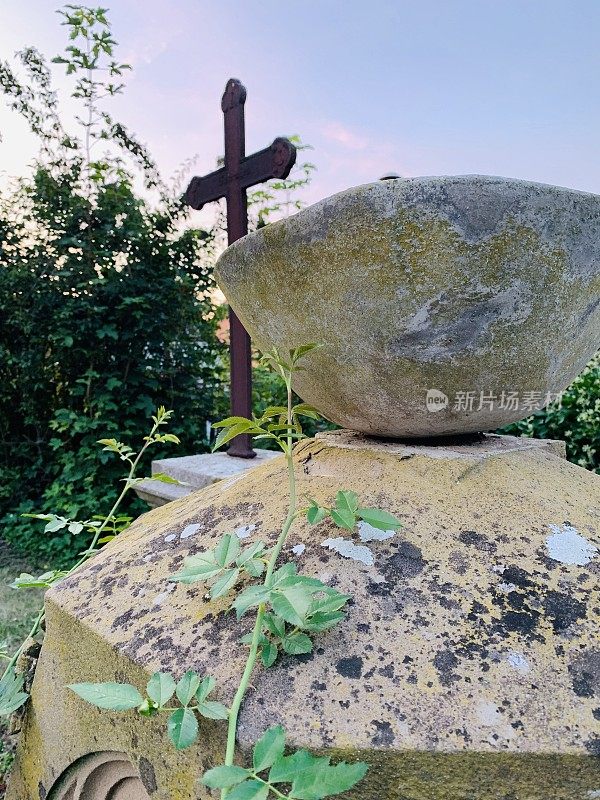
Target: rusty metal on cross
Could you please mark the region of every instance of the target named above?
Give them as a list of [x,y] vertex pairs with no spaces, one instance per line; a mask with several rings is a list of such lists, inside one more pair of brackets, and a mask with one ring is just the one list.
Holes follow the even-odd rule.
[[[208,203],[222,198],[226,198],[228,245],[248,234],[248,225],[246,189],[273,178],[287,178],[296,160],[296,149],[290,141],[283,137],[276,138],[269,147],[245,157],[244,105],[246,100],[246,89],[238,79],[231,79],[227,82],[221,105],[224,116],[225,157],[223,167],[205,176],[192,178],[184,197],[185,202],[195,209],[199,209]],[[250,337],[231,308],[229,312],[230,328],[230,391],[232,415],[251,417],[252,374]],[[256,455],[251,446],[251,438],[247,435],[241,435],[232,440],[228,455],[243,458],[250,458]]]

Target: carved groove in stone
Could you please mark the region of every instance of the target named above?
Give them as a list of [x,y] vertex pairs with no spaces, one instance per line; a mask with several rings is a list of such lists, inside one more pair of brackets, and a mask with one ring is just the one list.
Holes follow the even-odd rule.
[[48,795],[47,800],[149,800],[149,796],[141,780],[137,770],[125,754],[112,751],[105,751],[87,755],[77,760],[66,769],[55,783]]

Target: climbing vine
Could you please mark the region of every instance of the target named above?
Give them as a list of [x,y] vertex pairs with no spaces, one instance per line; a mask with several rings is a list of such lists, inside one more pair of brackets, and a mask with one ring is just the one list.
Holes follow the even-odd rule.
[[224,533],[213,549],[185,558],[182,568],[169,580],[186,584],[202,583],[208,586],[210,601],[232,595],[231,607],[238,619],[247,614],[255,615],[251,633],[240,639],[249,649],[243,673],[229,707],[208,697],[218,684],[214,676],[201,676],[190,670],[177,682],[170,673],[154,673],[147,685],[144,697],[136,687],[125,683],[75,683],[69,687],[84,700],[98,707],[115,711],[135,709],[143,716],[151,717],[168,712],[167,732],[177,750],[194,744],[199,732],[198,716],[227,722],[227,740],[223,763],[207,771],[201,780],[207,787],[221,790],[221,800],[266,800],[273,797],[297,800],[318,800],[347,791],[363,778],[368,766],[363,762],[331,764],[329,757],[315,757],[305,749],[286,754],[286,733],[280,725],[268,729],[254,746],[251,766],[244,767],[234,764],[238,716],[254,671],[260,661],[265,669],[273,665],[282,651],[293,656],[312,652],[314,636],[339,624],[345,617],[344,609],[350,598],[314,577],[300,574],[293,560],[279,565],[280,555],[295,521],[304,516],[311,525],[328,518],[337,527],[352,530],[360,519],[381,530],[396,530],[402,525],[396,517],[383,510],[361,506],[355,492],[339,490],[331,507],[322,506],[309,498],[305,504],[298,497],[293,451],[295,443],[306,437],[302,429],[302,419],[318,419],[318,411],[304,403],[293,405],[292,378],[302,358],[317,346],[308,344],[290,351],[285,357],[274,349],[262,358],[280,377],[286,388],[287,406],[268,406],[258,418],[230,417],[213,426],[220,430],[213,449],[218,449],[241,433],[276,443],[286,458],[289,492],[287,513],[275,545],[271,547],[259,540],[243,548],[235,533]]
[[[49,569],[39,576],[23,573],[14,580],[12,587],[19,590],[33,588],[48,589],[64,578],[70,575],[87,560],[97,553],[99,548],[113,539],[130,525],[131,518],[118,513],[130,490],[146,478],[137,477],[136,473],[148,449],[156,445],[179,444],[179,438],[174,434],[161,432],[161,427],[168,424],[173,412],[160,407],[152,418],[153,424],[140,449],[136,453],[127,445],[113,438],[98,440],[104,450],[116,455],[129,466],[118,497],[106,515],[82,521],[54,514],[28,514],[27,516],[46,522],[44,532],[49,533],[65,530],[80,543],[82,533],[90,537],[90,541],[68,569]],[[30,697],[24,686],[26,676],[20,667],[19,660],[29,642],[43,630],[45,615],[43,606],[36,615],[28,635],[12,655],[0,650],[0,658],[7,662],[0,681],[0,717],[10,715],[19,709]],[[168,483],[179,483],[164,473],[152,474],[152,479]]]

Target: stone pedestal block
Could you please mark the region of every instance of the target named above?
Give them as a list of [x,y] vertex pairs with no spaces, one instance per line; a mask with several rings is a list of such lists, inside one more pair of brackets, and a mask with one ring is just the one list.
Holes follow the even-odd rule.
[[182,482],[178,485],[150,479],[144,481],[135,488],[136,493],[153,508],[186,496],[191,492],[222,480],[235,478],[279,455],[279,452],[257,449],[255,458],[247,459],[230,457],[224,452],[211,453],[156,460],[152,462],[152,475],[162,473]]
[[[600,646],[598,627],[600,563],[600,482],[597,476],[565,461],[541,443],[507,437],[485,437],[438,447],[386,443],[341,431],[303,442],[295,449],[300,492],[327,504],[341,487],[357,491],[363,504],[386,509],[404,520],[404,528],[384,540],[367,526],[352,534],[323,522],[313,527],[299,520],[282,556],[354,598],[345,622],[317,639],[315,653],[299,658],[285,656],[270,671],[257,670],[241,714],[238,741],[240,762],[266,727],[281,722],[289,732],[291,745],[369,761],[368,777],[347,797],[356,800],[589,800],[600,795]],[[166,578],[180,567],[185,556],[209,548],[225,532],[236,531],[247,540],[275,541],[286,507],[285,462],[275,459],[231,482],[210,486],[143,516],[95,558],[47,594],[47,630],[9,792],[9,800],[44,797],[101,800],[127,791],[134,800],[210,798],[197,778],[222,758],[225,734],[224,722],[202,720],[198,745],[178,753],[170,747],[162,722],[96,710],[65,688],[68,682],[126,680],[142,687],[152,671],[160,669],[180,675],[189,668],[217,676],[216,700],[230,701],[247,655],[238,642],[252,622],[225,613],[230,601],[208,604],[203,587],[169,584]],[[96,773],[85,795],[85,775]]]

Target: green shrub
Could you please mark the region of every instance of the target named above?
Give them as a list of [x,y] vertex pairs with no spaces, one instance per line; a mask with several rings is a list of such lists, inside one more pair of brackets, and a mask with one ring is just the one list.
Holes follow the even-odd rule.
[[[42,144],[32,175],[15,182],[0,200],[0,459],[0,513],[3,536],[37,560],[67,562],[85,545],[69,535],[44,536],[39,525],[21,517],[25,511],[50,511],[71,517],[89,517],[110,507],[119,490],[120,467],[95,445],[97,438],[115,436],[128,442],[144,435],[148,414],[162,402],[176,408],[184,452],[207,450],[206,425],[222,387],[224,349],[216,335],[220,311],[212,301],[214,232],[185,229],[186,210],[178,198],[179,189],[168,190],[146,149],[100,106],[100,97],[120,93],[122,76],[129,67],[114,60],[114,42],[103,10],[69,7],[62,13],[69,27],[70,45],[64,57],[56,58],[74,78],[72,97],[82,104],[80,139],[65,132],[71,121],[63,123],[44,58],[31,47],[18,54],[23,79],[6,63],[0,63],[0,86],[10,107],[24,117]],[[131,515],[144,509],[143,504],[134,500],[125,511]]]
[[502,429],[501,433],[539,438],[560,439],[566,442],[568,459],[572,462],[588,469],[600,472],[600,354],[597,354],[585,369],[565,391],[559,404],[554,404],[519,422],[513,424]]
[[[208,239],[199,231],[176,232],[178,217],[165,210],[151,211],[135,194],[128,178],[99,186],[93,204],[79,193],[68,175],[56,176],[40,167],[31,182],[24,182],[2,206],[0,220],[0,365],[0,402],[4,411],[0,423],[0,499],[5,537],[38,558],[72,549],[76,544],[70,536],[31,537],[32,524],[18,516],[28,510],[51,510],[76,518],[109,505],[117,489],[120,470],[94,443],[101,437],[114,436],[126,440],[138,438],[151,411],[162,402],[177,409],[183,451],[200,452],[207,448],[206,429],[220,386],[222,347],[215,336],[218,314],[210,298],[212,275],[209,258],[201,259]],[[32,226],[44,232],[43,239],[29,237]],[[18,201],[22,201],[18,217],[10,215]]]
[[[181,186],[167,187],[145,147],[106,111],[103,100],[121,92],[128,66],[115,60],[115,47],[105,9],[69,5],[61,13],[70,41],[64,55],[54,59],[73,77],[72,98],[81,105],[76,120],[63,120],[44,57],[31,47],[17,54],[18,68],[0,61],[0,87],[8,106],[25,119],[42,146],[31,175],[15,182],[0,199],[0,534],[38,562],[68,563],[83,545],[74,537],[57,533],[48,538],[39,525],[21,517],[26,512],[51,512],[74,518],[94,516],[110,507],[119,489],[120,467],[97,448],[96,439],[114,436],[125,442],[136,441],[144,434],[148,415],[161,403],[177,410],[173,428],[182,439],[178,454],[208,450],[207,423],[227,412],[228,357],[226,348],[217,337],[218,324],[226,309],[214,303],[212,267],[217,249],[223,246],[223,213],[211,230],[191,230],[180,196]],[[294,191],[308,182],[314,165],[304,162],[286,181],[273,181],[250,194],[251,227],[265,224],[271,215],[300,207]],[[123,511],[133,516],[147,508],[134,498]],[[175,454],[166,447],[152,458]],[[256,401],[265,400],[259,379]],[[70,133],[77,122],[79,137]]]

